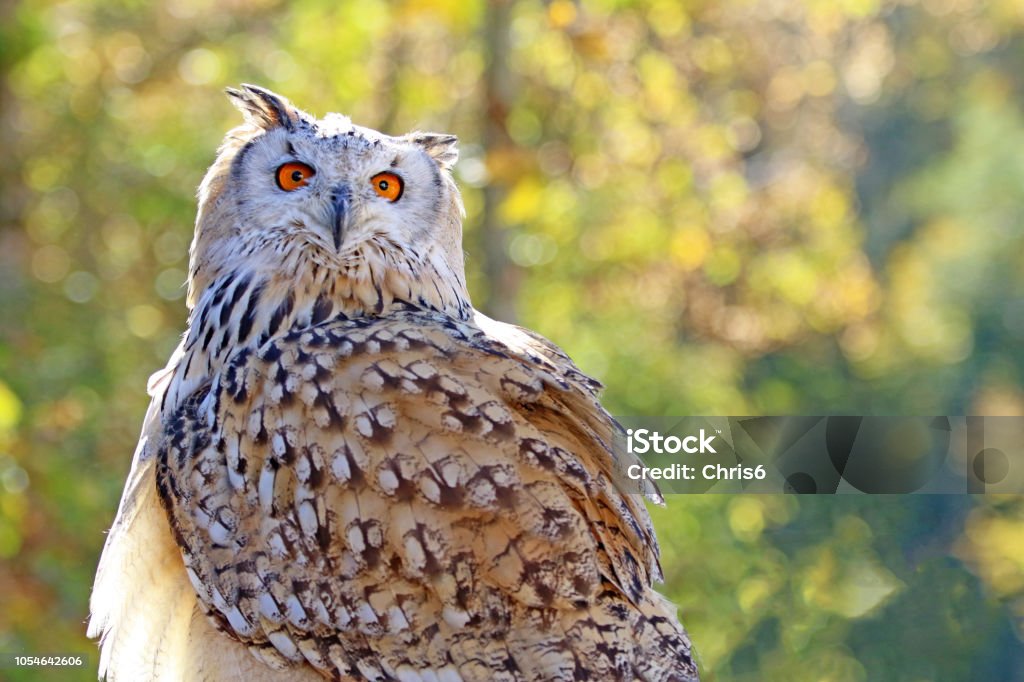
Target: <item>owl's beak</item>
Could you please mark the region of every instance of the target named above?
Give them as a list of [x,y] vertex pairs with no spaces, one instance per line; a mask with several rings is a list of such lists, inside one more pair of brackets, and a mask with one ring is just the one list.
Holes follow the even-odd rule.
[[347,185],[341,185],[332,189],[330,197],[332,208],[332,233],[334,244],[336,251],[340,249],[344,230],[348,217],[348,213],[351,196],[351,191]]

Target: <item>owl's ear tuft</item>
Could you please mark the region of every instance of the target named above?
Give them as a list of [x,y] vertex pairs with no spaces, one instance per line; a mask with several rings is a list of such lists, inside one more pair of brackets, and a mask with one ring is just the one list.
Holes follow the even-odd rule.
[[454,135],[447,134],[414,132],[406,136],[409,141],[423,149],[443,170],[450,170],[458,160],[458,138]]
[[268,130],[281,125],[291,131],[299,119],[299,113],[286,98],[263,88],[249,84],[243,84],[241,90],[233,88],[226,88],[226,93],[234,106],[240,110],[249,124]]

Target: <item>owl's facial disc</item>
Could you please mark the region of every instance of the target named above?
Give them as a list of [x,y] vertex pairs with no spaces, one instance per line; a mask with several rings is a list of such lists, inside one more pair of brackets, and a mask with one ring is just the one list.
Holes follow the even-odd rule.
[[[361,259],[364,245],[377,250],[407,248],[409,258],[424,252],[419,248],[452,205],[446,199],[452,191],[440,165],[420,144],[354,126],[345,119],[296,124],[291,130],[280,125],[252,138],[235,156],[232,172],[241,217],[249,224],[258,224],[303,249],[319,262],[345,267]],[[276,242],[262,241],[282,254]]]
[[458,158],[457,139],[451,135],[419,132],[393,136],[353,124],[349,118],[334,113],[318,118],[294,107],[284,98],[254,85],[227,92],[246,120],[244,125],[228,133],[221,153],[203,181],[193,254],[191,299],[222,272],[237,270],[241,253],[253,268],[291,278],[326,266],[340,277],[371,278],[376,284],[401,273],[451,271],[460,282],[463,276],[461,240],[462,204],[450,171]]

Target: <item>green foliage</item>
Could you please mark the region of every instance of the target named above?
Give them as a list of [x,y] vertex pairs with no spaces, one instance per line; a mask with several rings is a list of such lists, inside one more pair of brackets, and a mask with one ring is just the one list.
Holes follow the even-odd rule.
[[[165,361],[184,325],[184,279],[196,187],[223,133],[238,117],[219,92],[224,86],[253,81],[281,92],[312,112],[343,111],[362,123],[396,133],[415,128],[455,132],[463,142],[457,174],[466,198],[468,271],[477,306],[505,313],[552,338],[607,385],[606,403],[621,414],[1022,414],[1024,358],[1024,155],[1023,16],[1012,2],[905,0],[675,2],[671,0],[343,3],[316,0],[228,3],[67,0],[0,7],[0,144],[7,158],[0,171],[0,588],[0,652],[88,654],[91,666],[53,679],[93,679],[95,645],[84,638],[89,584],[129,463],[145,404],[145,378]],[[907,680],[1024,679],[1024,505],[1014,497],[675,497],[653,514],[663,542],[666,592],[680,604],[709,680]],[[35,672],[3,670],[11,679],[37,679]]]

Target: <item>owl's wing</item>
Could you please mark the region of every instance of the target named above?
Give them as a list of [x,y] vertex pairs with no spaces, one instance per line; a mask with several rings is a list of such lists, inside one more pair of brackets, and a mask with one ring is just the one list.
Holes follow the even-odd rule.
[[218,627],[276,668],[306,661],[326,674],[368,679],[432,679],[559,679],[583,668],[599,679],[690,679],[689,645],[670,608],[649,589],[657,564],[657,547],[642,500],[618,490],[611,444],[616,425],[595,400],[595,387],[554,347],[512,327],[484,320],[474,325],[427,313],[407,312],[381,319],[332,322],[268,342],[256,352],[240,351],[212,387],[197,393],[166,421],[158,454],[157,486],[197,595]]
[[[192,585],[184,575],[180,550],[172,537],[156,486],[156,455],[162,431],[161,407],[181,353],[175,352],[166,368],[152,375],[148,389],[151,399],[115,519],[105,541],[90,600],[89,637],[102,640],[98,675],[109,682],[147,680],[188,680],[198,682],[258,682],[267,678],[262,667],[241,645],[209,647],[203,644],[219,636],[199,609]],[[275,682],[305,682],[320,677],[308,669],[273,674]]]

